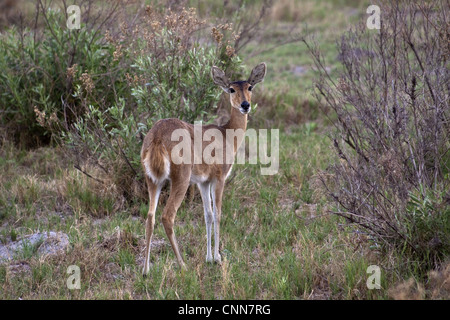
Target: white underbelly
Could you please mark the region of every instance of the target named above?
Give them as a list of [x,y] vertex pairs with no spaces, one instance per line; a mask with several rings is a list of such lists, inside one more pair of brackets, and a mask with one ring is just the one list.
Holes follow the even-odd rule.
[[191,174],[190,181],[190,183],[198,184],[199,183],[203,183],[207,181],[208,179],[209,178],[205,175],[197,175]]

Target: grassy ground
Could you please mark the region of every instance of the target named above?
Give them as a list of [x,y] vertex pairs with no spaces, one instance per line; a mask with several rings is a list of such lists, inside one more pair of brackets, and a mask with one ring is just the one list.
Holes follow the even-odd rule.
[[[250,119],[249,128],[280,128],[280,167],[277,176],[261,176],[259,165],[235,165],[233,175],[225,189],[221,228],[221,250],[223,262],[222,266],[205,263],[206,235],[200,196],[197,191],[191,200],[186,199],[178,212],[175,232],[188,269],[180,271],[159,219],[166,195],[162,195],[158,211],[151,258],[152,267],[148,278],[141,276],[144,250],[144,224],[148,203],[127,204],[116,197],[113,187],[105,188],[76,170],[60,149],[47,147],[29,151],[18,150],[5,141],[0,153],[0,240],[4,243],[38,231],[61,231],[68,234],[71,246],[67,253],[51,257],[38,257],[33,250],[6,264],[0,264],[0,299],[298,299],[384,299],[389,297],[388,288],[409,277],[409,272],[396,256],[379,252],[370,247],[361,234],[337,217],[329,214],[330,207],[315,178],[318,171],[325,169],[335,157],[326,134],[330,128],[309,91],[315,74],[312,68],[312,61],[303,43],[294,43],[265,52],[246,61],[249,69],[259,61],[267,61],[269,68],[264,87],[255,91],[259,107]],[[317,35],[332,71],[338,66],[334,44],[338,34],[351,22],[365,17],[365,10],[358,1],[307,1],[281,1],[285,6],[295,4],[292,10],[283,11],[282,4],[274,14],[287,25],[295,18],[305,21]],[[283,36],[283,24],[276,24],[264,43],[253,43],[241,54],[244,56],[271,44],[277,37]],[[381,290],[367,290],[367,267],[373,264],[381,266]],[[69,290],[66,285],[67,267],[75,264],[81,269],[81,290]]]
[[[32,253],[0,267],[1,299],[30,298],[90,298],[213,299],[384,298],[387,291],[368,291],[366,287],[366,267],[374,262],[379,263],[379,256],[368,249],[359,236],[335,217],[327,214],[327,203],[314,186],[314,171],[326,165],[330,152],[328,143],[319,129],[312,130],[306,125],[299,125],[280,135],[280,174],[273,176],[261,176],[257,165],[236,165],[234,177],[226,187],[224,198],[221,237],[222,266],[206,264],[204,260],[206,252],[205,232],[201,202],[197,193],[192,202],[186,199],[178,213],[175,231],[188,267],[188,271],[180,272],[161,224],[157,224],[151,258],[153,265],[149,278],[142,278],[140,273],[143,260],[144,221],[147,208],[146,204],[137,204],[133,207],[117,203],[114,193],[105,190],[67,164],[61,151],[50,148],[43,148],[30,152],[21,152],[11,148],[4,148],[0,165],[2,174],[0,203],[2,210],[0,238],[3,242],[40,230],[62,231],[68,234],[71,246],[67,254],[49,258],[38,257]],[[68,290],[65,284],[67,279],[66,268],[74,264],[81,268],[81,290]]]

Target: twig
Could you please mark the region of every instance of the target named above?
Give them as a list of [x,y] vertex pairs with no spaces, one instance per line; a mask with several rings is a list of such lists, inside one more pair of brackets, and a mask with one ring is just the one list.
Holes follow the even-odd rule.
[[90,178],[91,178],[100,183],[105,184],[105,182],[95,177],[94,177],[82,169],[81,168],[77,163],[76,165],[75,163],[74,168],[78,170]]

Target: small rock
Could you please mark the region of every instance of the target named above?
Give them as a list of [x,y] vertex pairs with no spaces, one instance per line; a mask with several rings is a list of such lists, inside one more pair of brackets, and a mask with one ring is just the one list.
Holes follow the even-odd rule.
[[25,237],[17,241],[11,242],[5,245],[0,245],[0,263],[12,260],[18,255],[22,252],[25,246],[37,246],[37,255],[41,256],[44,255],[54,255],[64,251],[69,245],[69,239],[67,234],[60,232],[48,231],[50,232],[39,232]]

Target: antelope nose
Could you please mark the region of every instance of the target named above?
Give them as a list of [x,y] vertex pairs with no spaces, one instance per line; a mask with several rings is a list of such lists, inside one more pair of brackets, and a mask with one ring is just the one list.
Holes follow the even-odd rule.
[[245,101],[241,103],[241,107],[246,111],[250,108],[250,105],[248,101]]

